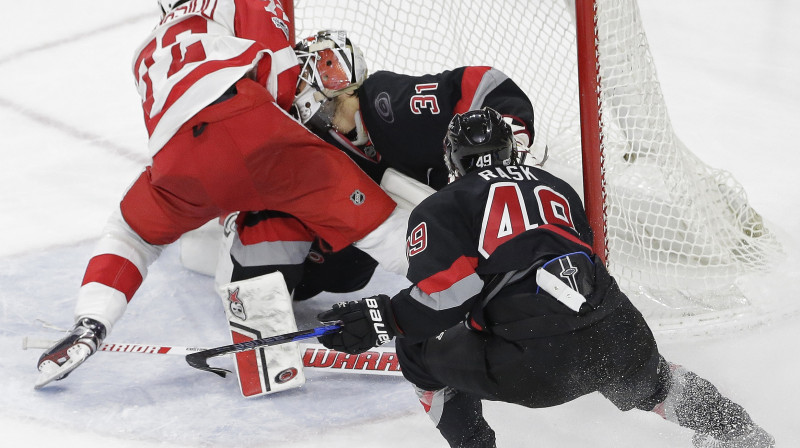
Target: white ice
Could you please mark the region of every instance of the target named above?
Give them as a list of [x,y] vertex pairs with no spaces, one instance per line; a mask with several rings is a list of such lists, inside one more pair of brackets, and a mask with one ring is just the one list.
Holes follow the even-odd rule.
[[[439,447],[446,446],[423,413],[409,385],[399,378],[359,377],[311,372],[303,389],[255,399],[241,399],[235,379],[223,379],[189,368],[181,358],[99,353],[67,379],[41,391],[33,391],[39,351],[21,351],[23,336],[56,338],[59,333],[42,327],[37,318],[64,327],[71,325],[74,300],[95,237],[124,191],[146,162],[146,136],[130,69],[133,52],[155,21],[155,2],[137,0],[97,1],[75,0],[68,2],[5,2],[0,20],[0,146],[0,379],[0,446],[199,447],[225,446],[314,447]],[[643,20],[674,127],[683,141],[708,164],[731,171],[746,188],[751,203],[783,237],[784,247],[793,252],[798,246],[800,191],[798,133],[800,116],[800,3],[792,0],[676,0],[658,2],[641,0]],[[664,355],[711,380],[777,438],[779,448],[800,446],[798,367],[800,363],[798,313],[787,306],[787,313],[757,325],[695,337],[658,337]],[[621,413],[596,393],[559,407],[533,410],[497,403],[485,403],[486,418],[497,431],[499,447],[689,447],[691,433],[644,412]],[[207,278],[181,269],[174,246],[160,259],[108,341],[204,346],[228,344],[224,314]],[[783,294],[789,303],[795,300],[799,268],[789,265],[781,278],[771,280],[764,294]],[[299,326],[313,325],[315,313],[336,299],[330,296],[297,305]],[[363,294],[375,292],[402,281],[383,273]]]

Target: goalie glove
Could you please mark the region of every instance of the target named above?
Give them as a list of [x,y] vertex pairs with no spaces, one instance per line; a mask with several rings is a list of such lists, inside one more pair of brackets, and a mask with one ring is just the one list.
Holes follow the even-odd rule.
[[530,146],[532,142],[530,132],[526,129],[524,125],[517,124],[513,118],[509,116],[503,116],[503,120],[509,125],[512,131],[515,140],[517,144],[518,150],[526,151]]
[[332,309],[319,314],[318,319],[322,322],[340,321],[341,328],[339,332],[322,336],[318,338],[323,345],[330,349],[351,354],[357,354],[362,353],[376,346],[382,345],[390,341],[398,332],[391,308],[391,302],[389,297],[385,295],[377,295],[357,301],[341,302],[333,305]]
[[533,142],[533,132],[528,130],[524,124],[520,124],[512,116],[503,116],[503,120],[510,126],[517,146],[517,151],[520,152],[521,163],[525,162],[525,155],[530,158],[527,164],[538,167],[542,167],[548,158],[548,149],[546,145],[543,149],[532,146]]
[[40,357],[38,363],[38,369],[40,373],[34,388],[39,389],[53,381],[60,380],[64,378],[95,352],[106,335],[106,328],[102,323],[90,318],[82,318],[74,325],[69,334],[43,353]]

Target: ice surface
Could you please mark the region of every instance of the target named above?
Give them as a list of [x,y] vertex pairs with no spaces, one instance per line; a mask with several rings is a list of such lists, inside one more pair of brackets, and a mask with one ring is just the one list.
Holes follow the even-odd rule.
[[[6,3],[0,22],[0,117],[3,139],[0,157],[0,343],[0,446],[206,447],[439,447],[445,445],[422,411],[410,387],[401,378],[358,376],[307,371],[308,383],[301,389],[254,399],[241,398],[235,378],[224,379],[189,368],[180,357],[98,353],[66,379],[40,391],[33,391],[39,351],[21,351],[22,337],[57,338],[58,332],[43,327],[37,319],[63,327],[71,325],[74,300],[94,239],[123,192],[147,161],[146,136],[130,71],[132,53],[154,23],[155,2],[134,0],[107,2],[72,1]],[[800,227],[797,126],[800,121],[800,3],[787,1],[675,0],[668,2],[641,2],[642,14],[674,128],[683,141],[707,163],[731,171],[746,187],[752,205],[780,232],[789,251],[796,249]],[[779,448],[800,446],[800,432],[795,411],[800,394],[796,379],[800,353],[798,315],[784,313],[758,325],[725,330],[702,337],[658,337],[663,354],[713,381],[777,438]],[[595,393],[557,408],[533,410],[495,403],[485,403],[487,419],[497,431],[499,447],[689,447],[691,433],[644,412],[621,413]],[[175,247],[167,249],[107,341],[199,346],[229,344],[222,304],[213,292],[210,279],[181,268]],[[759,291],[795,301],[799,268],[789,263]],[[314,314],[342,297],[332,295],[297,304],[298,327],[315,325]],[[390,292],[405,281],[382,271],[363,293]],[[211,362],[224,367],[231,360],[217,357]]]

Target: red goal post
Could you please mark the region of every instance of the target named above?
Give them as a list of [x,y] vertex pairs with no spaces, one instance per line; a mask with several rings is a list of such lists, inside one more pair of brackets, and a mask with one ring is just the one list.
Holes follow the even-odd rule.
[[596,41],[597,37],[595,22],[596,1],[579,1],[576,5],[576,39],[580,113],[581,119],[582,165],[584,196],[584,207],[594,234],[593,251],[605,261],[607,257],[606,224],[605,217],[605,185],[603,179],[602,139],[603,135],[600,131],[600,106],[599,63]]

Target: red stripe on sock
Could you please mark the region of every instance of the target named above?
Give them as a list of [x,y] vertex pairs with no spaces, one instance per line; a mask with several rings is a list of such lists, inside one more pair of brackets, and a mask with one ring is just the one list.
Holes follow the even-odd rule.
[[88,265],[83,279],[82,286],[92,282],[100,283],[115,289],[123,293],[128,303],[143,281],[143,277],[137,267],[129,260],[120,256],[111,254],[104,254],[93,257],[90,261]]

